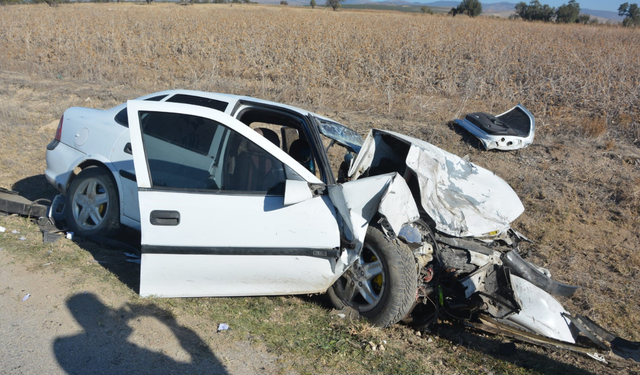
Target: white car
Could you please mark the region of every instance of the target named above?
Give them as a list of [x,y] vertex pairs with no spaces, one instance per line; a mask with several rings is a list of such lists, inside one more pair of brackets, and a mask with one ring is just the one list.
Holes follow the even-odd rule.
[[[550,294],[570,296],[576,288],[553,281],[548,272],[524,261],[517,253],[519,241],[526,239],[509,226],[523,211],[522,203],[508,184],[493,173],[423,141],[389,131],[372,130],[364,141],[356,132],[332,120],[295,107],[247,97],[178,90],[150,94],[108,110],[69,108],[63,115],[54,140],[48,147],[46,177],[66,198],[65,210],[68,226],[82,236],[115,234],[120,224],[140,229],[142,249],[140,295],[169,297],[283,295],[327,292],[335,307],[351,306],[374,323],[385,327],[404,319],[426,324],[444,315],[473,319],[485,315],[535,334],[573,345],[582,325],[592,326],[580,317],[572,317]],[[344,160],[329,161],[339,146]]]

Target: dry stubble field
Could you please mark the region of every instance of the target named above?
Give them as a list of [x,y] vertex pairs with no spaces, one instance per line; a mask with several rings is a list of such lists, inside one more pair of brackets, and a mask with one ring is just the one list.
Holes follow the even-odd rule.
[[[53,135],[57,118],[71,105],[106,108],[143,94],[167,88],[183,88],[251,95],[304,107],[333,117],[365,134],[372,127],[387,128],[422,138],[496,172],[515,188],[527,210],[513,225],[536,243],[524,249],[532,262],[550,269],[556,279],[582,287],[572,298],[562,302],[569,311],[589,316],[624,337],[640,340],[639,272],[640,268],[640,126],[637,119],[640,114],[640,31],[613,27],[552,25],[483,18],[475,19],[374,12],[349,12],[257,6],[202,5],[76,4],[50,8],[46,6],[0,6],[0,130],[4,136],[0,151],[0,186],[31,194],[48,191],[43,176],[44,148]],[[536,116],[538,128],[533,146],[511,153],[482,151],[451,125],[451,120],[471,111],[501,112],[520,101]],[[553,355],[555,360],[595,372],[612,371],[586,359]]]

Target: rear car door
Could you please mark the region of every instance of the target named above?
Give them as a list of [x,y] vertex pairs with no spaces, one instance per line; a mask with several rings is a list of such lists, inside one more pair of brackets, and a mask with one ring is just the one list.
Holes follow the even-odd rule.
[[278,295],[323,292],[340,276],[333,271],[339,251],[339,231],[333,206],[326,195],[314,195],[298,188],[321,182],[283,151],[244,124],[225,114],[212,109],[182,104],[135,101],[128,101],[128,116],[139,197],[142,247],[140,294],[168,297]]

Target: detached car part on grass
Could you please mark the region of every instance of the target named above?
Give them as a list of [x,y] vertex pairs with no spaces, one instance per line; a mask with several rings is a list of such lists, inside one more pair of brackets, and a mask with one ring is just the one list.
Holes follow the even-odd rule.
[[[478,322],[483,321],[574,348],[579,337],[590,337],[601,349],[606,346],[637,360],[638,344],[622,341],[591,322],[568,314],[551,294],[569,296],[576,288],[553,281],[547,271],[534,266],[517,256],[518,243],[527,239],[509,226],[525,210],[511,186],[491,172],[421,140],[388,131],[372,130],[366,140],[336,121],[293,107],[251,98],[198,92],[172,91],[153,94],[105,111],[72,108],[65,113],[55,139],[48,149],[46,178],[67,195],[67,220],[79,236],[115,232],[119,223],[141,229],[142,250],[140,292],[142,296],[180,297],[277,295],[327,292],[336,308],[351,306],[374,323],[383,327],[402,321],[428,325],[440,317]],[[333,147],[343,147],[344,161],[332,164],[328,151]]]
[[535,130],[535,120],[532,114],[523,106],[519,104],[518,105],[503,113],[497,116],[480,112],[471,113],[466,115],[464,119],[456,119],[455,122],[471,134],[480,140],[486,150],[496,149],[505,151],[518,149],[526,147],[533,142]]

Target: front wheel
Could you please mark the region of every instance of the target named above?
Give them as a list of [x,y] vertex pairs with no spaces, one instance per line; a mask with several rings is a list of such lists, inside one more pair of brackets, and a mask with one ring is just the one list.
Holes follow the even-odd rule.
[[101,167],[91,167],[81,171],[72,182],[67,192],[66,213],[67,223],[71,230],[80,236],[108,236],[114,234],[119,228],[119,199],[117,189],[110,172]]
[[416,266],[413,254],[403,242],[389,240],[379,227],[370,224],[359,259],[334,284],[328,291],[328,296],[337,309],[341,309],[348,305],[357,309],[361,315],[365,317],[375,325],[385,327],[395,324],[409,314],[416,298],[417,282]]

